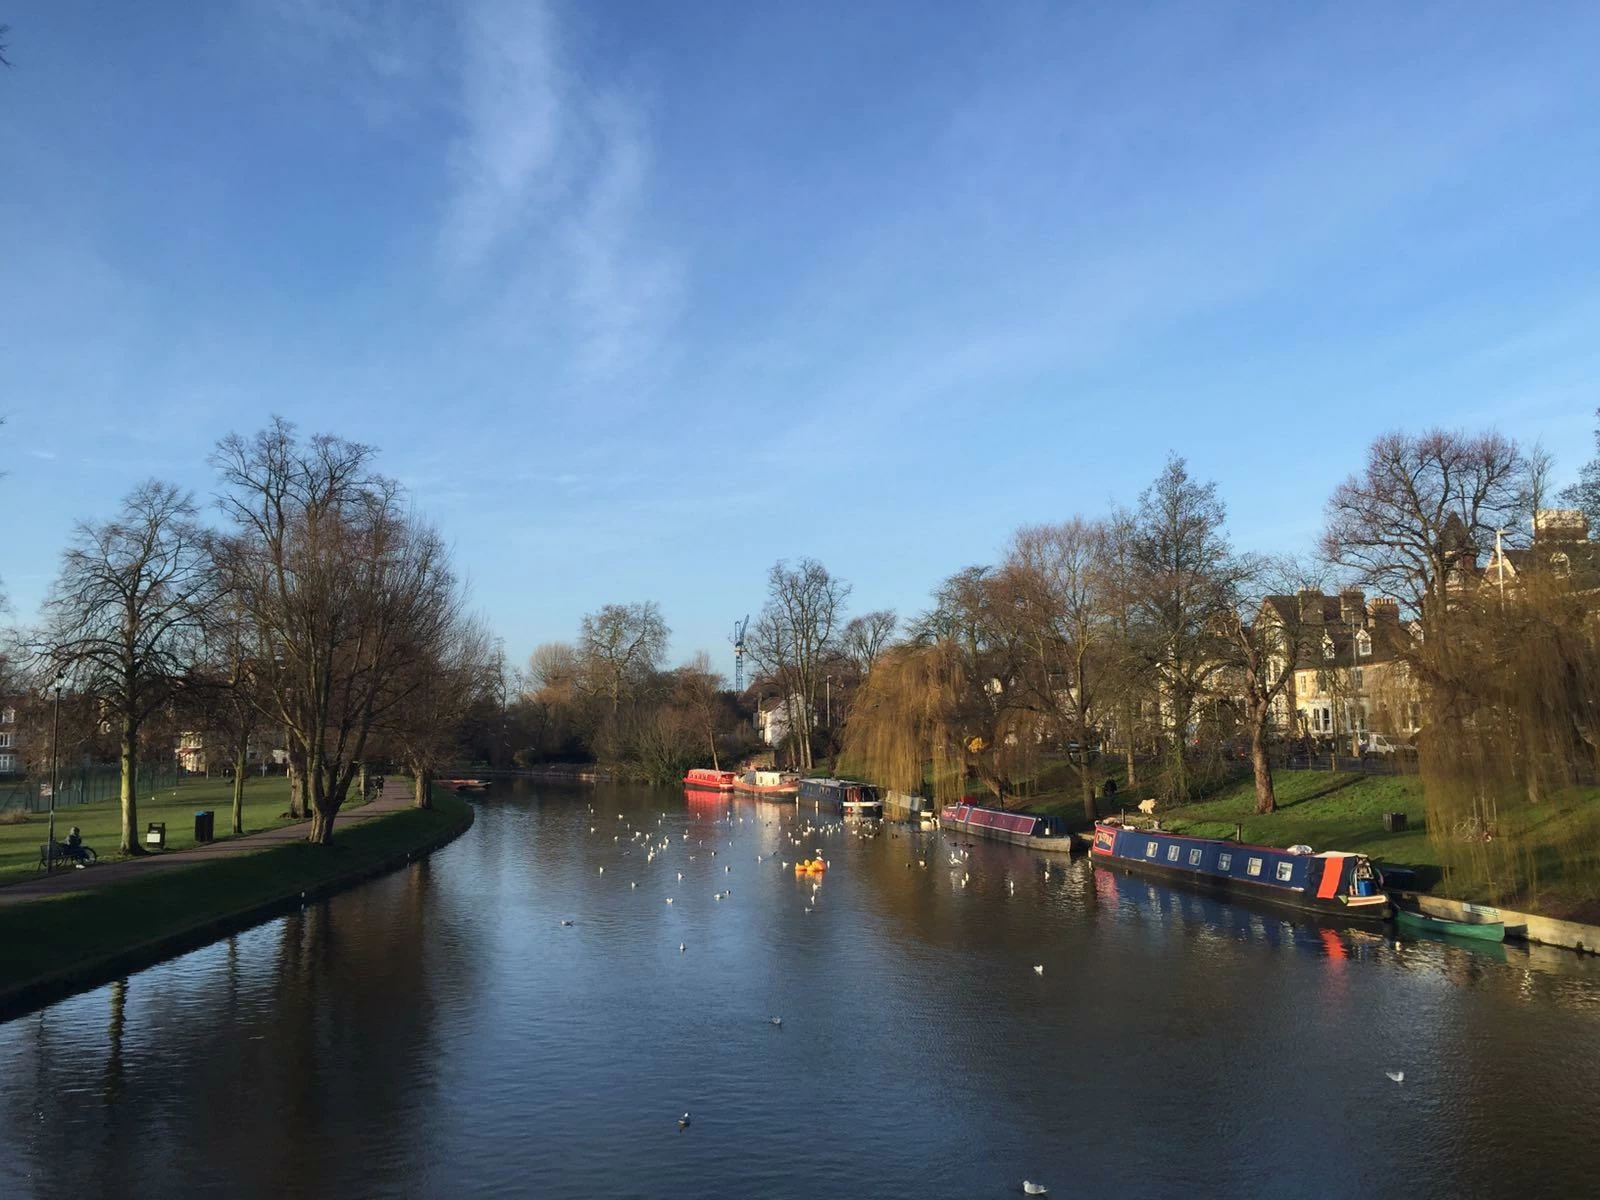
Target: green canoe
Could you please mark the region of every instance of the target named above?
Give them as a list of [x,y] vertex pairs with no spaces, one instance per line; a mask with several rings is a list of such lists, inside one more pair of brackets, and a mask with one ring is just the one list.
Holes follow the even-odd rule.
[[1436,917],[1408,908],[1396,905],[1394,910],[1397,924],[1402,927],[1421,932],[1447,935],[1501,943],[1504,939],[1505,928],[1503,922],[1495,921],[1459,921]]

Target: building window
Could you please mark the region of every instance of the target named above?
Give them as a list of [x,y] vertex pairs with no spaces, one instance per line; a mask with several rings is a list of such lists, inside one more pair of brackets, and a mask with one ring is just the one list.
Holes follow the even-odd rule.
[[15,734],[8,732],[0,732],[0,748],[11,748],[15,746]]
[[1331,636],[1325,634],[1322,640],[1322,647],[1323,657],[1328,660],[1332,660],[1336,654],[1334,643]]
[[1570,573],[1570,558],[1565,552],[1557,552],[1552,554],[1550,559],[1553,572],[1560,577],[1568,577]]
[[1158,854],[1158,843],[1152,840],[1147,843],[1146,856],[1150,858],[1155,858]]
[[1248,860],[1247,867],[1247,874],[1252,877],[1258,877],[1261,873],[1263,861],[1260,857],[1252,857]]
[[1354,688],[1359,689],[1363,687],[1363,670],[1360,666],[1352,668],[1352,684]]
[[0,723],[7,724],[16,724],[16,709],[13,707],[7,707],[0,711]]
[[0,753],[0,774],[10,774],[17,772],[17,759],[16,755],[8,753]]
[[1180,852],[1180,848],[1176,843],[1168,847],[1167,860],[1173,862],[1177,861]]
[[1292,876],[1293,868],[1293,864],[1289,862],[1281,862],[1277,865],[1276,872],[1277,879],[1281,882],[1289,882]]
[[1188,858],[1188,861],[1191,866],[1197,866],[1201,863],[1202,851],[1200,848],[1191,848]]
[[1227,871],[1231,869],[1231,853],[1220,853],[1218,859],[1218,869],[1221,871]]
[[1372,640],[1368,631],[1362,630],[1357,635],[1356,644],[1359,657],[1369,657],[1372,652]]

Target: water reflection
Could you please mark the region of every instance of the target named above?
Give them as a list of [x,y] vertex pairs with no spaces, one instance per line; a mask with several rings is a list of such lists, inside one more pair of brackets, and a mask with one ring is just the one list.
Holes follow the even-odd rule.
[[[508,789],[483,802],[475,830],[428,862],[0,1028],[0,1118],[13,1133],[0,1153],[0,1195],[646,1195],[651,1196],[1002,1195],[1026,1174],[1080,1195],[1348,1195],[1390,1189],[1398,1177],[1425,1195],[1502,1195],[1524,1183],[1531,1154],[1550,1188],[1582,1193],[1600,1158],[1590,1135],[1600,1116],[1588,1075],[1600,1055],[1600,984],[1592,962],[1550,952],[1413,942],[1240,906],[1008,847],[893,825],[843,828],[758,800],[692,806],[665,792]],[[820,846],[833,866],[820,881],[798,877],[784,865]],[[674,1117],[687,1107],[696,1121],[680,1135]]]

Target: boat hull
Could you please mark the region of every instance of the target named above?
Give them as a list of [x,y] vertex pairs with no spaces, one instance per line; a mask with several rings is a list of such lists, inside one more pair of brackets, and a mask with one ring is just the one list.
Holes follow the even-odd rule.
[[1005,842],[1043,851],[1070,854],[1074,848],[1074,839],[1071,835],[1055,836],[1038,836],[941,817],[938,822],[940,829],[968,834],[986,839]]
[[689,772],[683,780],[683,786],[690,791],[715,793],[733,791],[735,779],[733,773],[696,769]]
[[767,786],[755,785],[736,781],[731,789],[741,794],[774,799],[793,799],[798,795],[799,789],[798,783]]
[[1433,916],[1396,905],[1394,914],[1397,926],[1420,932],[1437,934],[1488,942],[1504,942],[1504,924],[1500,922],[1486,922],[1482,923],[1462,922]]

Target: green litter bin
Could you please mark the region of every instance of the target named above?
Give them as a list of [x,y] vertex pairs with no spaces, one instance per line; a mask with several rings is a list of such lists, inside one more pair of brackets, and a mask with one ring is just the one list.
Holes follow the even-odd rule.
[[211,810],[195,811],[195,830],[194,837],[197,844],[207,843],[214,840],[214,821],[215,813]]

